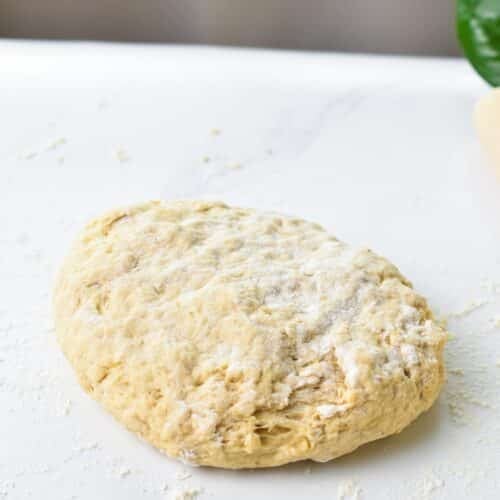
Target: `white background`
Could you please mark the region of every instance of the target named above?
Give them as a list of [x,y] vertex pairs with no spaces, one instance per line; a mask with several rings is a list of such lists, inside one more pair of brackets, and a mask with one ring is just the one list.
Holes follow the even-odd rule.
[[[336,499],[350,480],[355,482],[363,499],[498,499],[500,443],[500,328],[493,323],[500,311],[500,181],[480,155],[471,122],[474,101],[487,90],[464,61],[285,53],[173,47],[27,44],[2,42],[0,52],[0,499],[168,499],[176,489],[203,488],[200,499]],[[270,470],[240,472],[190,468],[166,458],[122,428],[78,387],[74,375],[57,347],[51,327],[50,295],[54,274],[75,233],[88,218],[112,207],[150,198],[214,197],[232,204],[280,211],[320,222],[344,241],[368,246],[391,259],[428,299],[439,316],[463,311],[472,300],[487,302],[470,313],[448,319],[454,336],[447,346],[448,382],[437,405],[401,434],[369,445],[350,455],[327,464],[302,463]],[[192,477],[180,479],[186,470]]]

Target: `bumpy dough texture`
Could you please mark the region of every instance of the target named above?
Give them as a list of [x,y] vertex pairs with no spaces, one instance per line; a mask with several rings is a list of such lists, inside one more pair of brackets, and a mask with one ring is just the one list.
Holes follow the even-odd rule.
[[446,334],[434,321],[426,303],[392,264],[367,249],[354,249],[330,235],[316,224],[285,216],[229,207],[221,203],[189,201],[168,203],[151,202],[112,212],[91,222],[76,241],[60,272],[54,295],[57,336],[83,387],[122,423],[167,454],[192,463],[229,468],[274,466],[303,459],[326,461],[351,451],[365,443],[400,431],[435,402],[444,379],[442,355]]

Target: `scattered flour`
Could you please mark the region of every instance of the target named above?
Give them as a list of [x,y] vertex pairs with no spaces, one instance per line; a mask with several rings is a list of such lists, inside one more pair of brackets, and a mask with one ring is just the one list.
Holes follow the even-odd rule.
[[70,414],[72,407],[73,404],[71,400],[67,399],[64,404],[63,409],[63,415],[67,416],[68,415]]
[[4,499],[8,497],[12,491],[13,490],[15,489],[16,485],[15,481],[11,480],[5,480],[0,482],[0,499]]
[[38,155],[38,153],[34,151],[29,151],[31,152],[24,153],[21,155],[21,159],[28,160],[30,160],[34,158]]
[[[45,147],[41,149],[41,152],[45,151],[46,152],[52,151],[57,149],[61,146],[67,143],[66,137],[59,137],[49,142]],[[31,160],[40,155],[40,151],[32,150],[31,151],[20,154],[20,158],[24,160]]]
[[176,475],[176,479],[182,481],[192,477],[192,474],[186,470],[181,470],[183,471],[178,471]]
[[118,147],[113,151],[113,155],[116,160],[121,163],[129,162],[130,158],[130,157],[128,153],[124,148],[120,147]]
[[447,319],[454,318],[460,318],[468,315],[480,308],[488,303],[488,300],[482,298],[480,299],[476,299],[471,301],[462,309],[458,311],[448,314]]
[[97,441],[94,441],[80,445],[77,449],[78,452],[83,452],[93,450],[98,448],[99,447],[99,443]]
[[54,150],[63,145],[67,143],[67,142],[66,138],[62,137],[58,138],[49,143],[45,149],[47,151],[49,151]]
[[130,475],[132,471],[131,470],[130,468],[122,467],[118,470],[119,477],[124,478]]
[[170,495],[171,500],[196,500],[199,496],[201,493],[201,489],[197,488],[189,488],[181,490],[176,490],[172,492],[171,497]]
[[429,499],[433,496],[436,491],[443,488],[445,484],[444,480],[437,476],[433,472],[416,481],[411,489],[414,490],[411,498],[417,500],[425,500]]
[[339,485],[337,491],[337,500],[360,500],[362,491],[356,481],[352,479],[348,479],[342,481]]
[[57,407],[56,408],[56,415],[59,416],[68,416],[71,412],[73,406],[73,402],[69,399],[65,399],[62,403],[58,403]]

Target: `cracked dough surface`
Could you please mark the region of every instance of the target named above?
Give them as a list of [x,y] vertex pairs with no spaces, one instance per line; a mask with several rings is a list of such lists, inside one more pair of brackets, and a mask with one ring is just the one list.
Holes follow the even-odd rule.
[[367,249],[356,249],[339,241],[316,224],[281,215],[229,207],[221,203],[186,201],[182,202],[150,202],[111,212],[90,222],[74,244],[60,272],[53,296],[57,337],[83,388],[127,427],[169,455],[192,463],[229,468],[274,466],[303,459],[326,461],[351,451],[365,443],[398,432],[434,403],[444,380],[442,354],[446,333],[433,319],[425,301],[391,263]]

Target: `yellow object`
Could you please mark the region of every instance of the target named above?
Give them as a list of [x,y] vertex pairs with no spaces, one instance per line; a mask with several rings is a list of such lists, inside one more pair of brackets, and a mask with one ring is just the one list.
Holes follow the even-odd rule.
[[500,174],[500,88],[497,88],[485,96],[480,99],[476,106],[474,114],[474,122],[481,144],[486,151],[491,160]]

